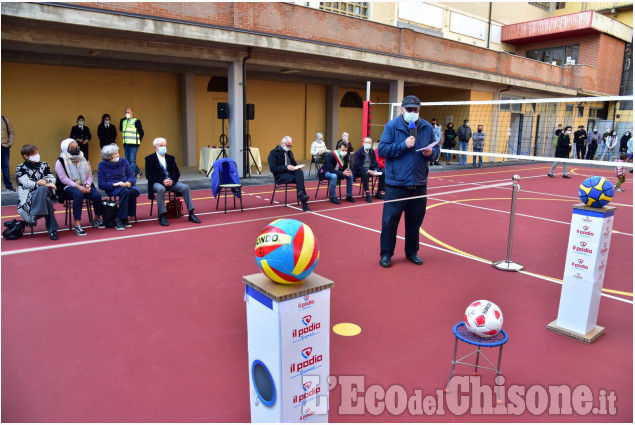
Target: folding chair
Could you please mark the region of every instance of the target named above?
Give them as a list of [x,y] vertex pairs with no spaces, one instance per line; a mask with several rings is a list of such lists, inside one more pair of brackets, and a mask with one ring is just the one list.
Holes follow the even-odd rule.
[[308,177],[310,177],[312,167],[315,166],[316,171],[316,175],[321,165],[324,164],[325,160],[323,159],[326,157],[321,157],[317,155],[313,155],[311,161],[309,169]]
[[[226,215],[227,209],[227,196],[228,192],[231,192],[233,196],[234,208],[236,208],[236,198],[238,197],[240,201],[240,206],[241,212],[244,212],[243,208],[242,199],[242,183],[231,183],[229,179],[229,165],[226,161],[221,163],[220,180],[220,184],[218,185],[219,191],[217,194],[217,200],[216,209],[218,209],[221,194],[224,194],[224,212]],[[286,199],[286,193],[285,196]]]
[[[108,202],[111,203],[113,202],[117,204],[117,206],[119,205],[118,198],[120,198],[116,195],[109,195]],[[137,223],[137,216],[134,216],[135,223]],[[152,205],[151,206],[152,208]]]
[[[151,201],[150,216],[152,216],[153,206],[154,202],[156,198],[156,193],[154,192],[153,191],[151,195],[149,188],[148,189],[148,197]],[[168,202],[174,201],[176,206],[176,199],[178,196],[178,194],[172,191],[167,191],[166,189],[166,192],[168,196]],[[181,217],[180,216],[178,208],[175,208],[176,219],[177,218]],[[135,220],[136,222],[136,218],[135,216]]]
[[[73,230],[73,199],[64,197],[64,201],[63,205],[65,209],[65,225],[69,225],[69,230]],[[89,222],[92,226],[93,220],[93,207],[92,202],[89,198],[84,198],[84,201],[86,208],[88,216]]]
[[[277,189],[281,189],[284,185],[285,197],[284,202],[285,208],[287,205],[287,192],[289,188],[296,189],[297,192],[297,184],[292,182],[293,183],[276,183],[275,182],[270,204],[273,204],[274,199],[275,195]],[[299,199],[298,198],[297,202],[298,206],[300,203]]]
[[[314,197],[314,199],[316,199],[318,194],[319,189],[322,184],[326,184],[327,186],[327,198],[331,197],[330,196],[330,186],[331,180],[326,178],[323,180],[318,182],[318,186],[316,187],[316,191]],[[341,183],[342,179],[338,178],[339,199],[343,198],[342,197],[341,190]]]

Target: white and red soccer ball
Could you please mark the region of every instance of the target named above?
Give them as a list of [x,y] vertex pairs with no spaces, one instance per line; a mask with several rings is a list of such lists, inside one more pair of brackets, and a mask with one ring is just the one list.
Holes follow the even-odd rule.
[[501,329],[503,325],[503,315],[499,307],[491,301],[485,300],[479,300],[470,304],[465,311],[464,321],[468,330],[477,335],[484,338],[488,338],[497,334]]

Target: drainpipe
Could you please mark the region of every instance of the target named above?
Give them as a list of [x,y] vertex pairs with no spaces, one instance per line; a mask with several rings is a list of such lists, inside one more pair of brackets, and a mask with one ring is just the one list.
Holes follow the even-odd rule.
[[488,27],[487,40],[487,47],[489,50],[490,46],[490,36],[491,32],[492,16],[492,2],[490,2],[489,5]]
[[242,72],[243,94],[243,172],[242,174],[245,178],[250,171],[249,162],[249,149],[247,140],[247,131],[246,127],[247,117],[246,90],[246,62],[251,56],[252,49],[250,46],[247,50],[247,56],[244,57],[242,61]]

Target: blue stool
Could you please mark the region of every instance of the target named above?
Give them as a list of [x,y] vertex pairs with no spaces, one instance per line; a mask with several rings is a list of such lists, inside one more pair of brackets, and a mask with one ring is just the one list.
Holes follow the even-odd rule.
[[[478,374],[476,369],[480,368],[495,371],[498,377],[501,371],[500,365],[501,365],[503,346],[508,340],[508,334],[502,329],[495,335],[489,338],[482,338],[468,330],[464,322],[461,322],[454,326],[453,331],[456,338],[455,340],[454,355],[450,375],[446,384],[446,393],[448,390],[450,381],[453,375],[456,364],[461,364],[469,366],[474,366],[474,375]],[[490,360],[481,351],[481,347],[499,347],[498,362],[495,367]],[[457,360],[457,352],[459,340],[466,343],[477,347],[476,350]],[[467,363],[462,361],[475,354],[476,358],[475,364]],[[491,367],[479,365],[479,359],[481,355]],[[497,395],[497,402],[501,402],[500,395]]]

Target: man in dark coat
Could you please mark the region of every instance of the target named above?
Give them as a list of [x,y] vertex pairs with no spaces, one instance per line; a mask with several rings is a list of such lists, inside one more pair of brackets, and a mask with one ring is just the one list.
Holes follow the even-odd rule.
[[298,167],[291,150],[293,142],[290,136],[284,136],[280,144],[269,153],[268,158],[269,167],[274,177],[276,184],[295,183],[297,188],[297,198],[302,204],[303,211],[310,211],[308,204],[309,196],[306,194],[304,184],[304,175],[301,167],[303,166]]
[[[571,136],[572,130],[572,126],[566,126],[563,132],[558,136],[558,140],[557,145],[555,152],[555,158],[569,158],[569,155],[572,149]],[[572,178],[567,175],[567,164],[562,162],[563,168],[563,178],[569,179]],[[556,167],[559,162],[555,161],[552,166],[550,171],[548,174],[549,177],[554,178],[553,173]]]
[[200,224],[200,220],[194,215],[194,208],[191,197],[189,186],[178,181],[180,177],[180,172],[176,164],[175,157],[171,155],[167,154],[167,142],[165,138],[156,138],[153,143],[155,149],[155,153],[150,155],[145,158],[145,164],[146,176],[148,180],[148,194],[151,198],[156,191],[156,199],[160,226],[168,226],[166,215],[167,210],[165,204],[165,192],[170,191],[174,192],[183,197],[189,214],[189,221]]

